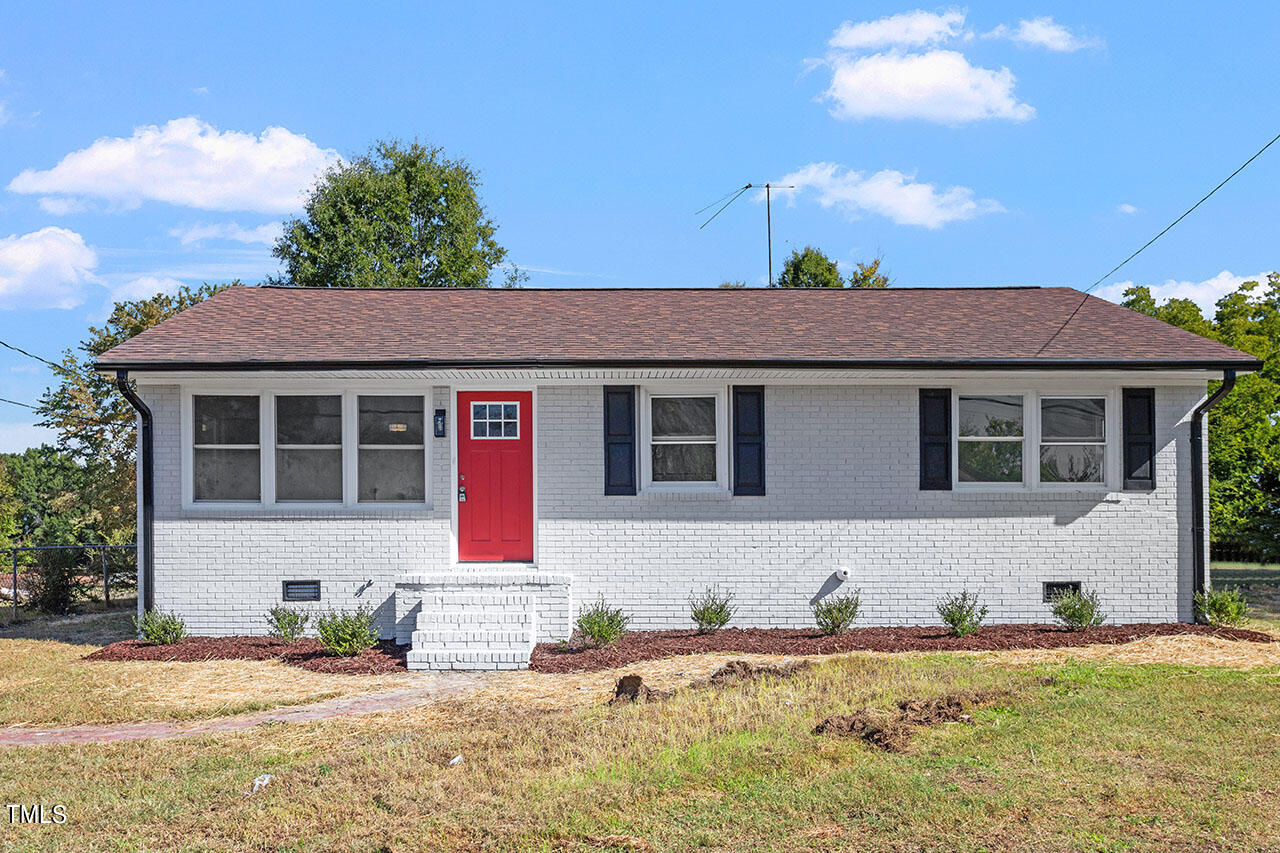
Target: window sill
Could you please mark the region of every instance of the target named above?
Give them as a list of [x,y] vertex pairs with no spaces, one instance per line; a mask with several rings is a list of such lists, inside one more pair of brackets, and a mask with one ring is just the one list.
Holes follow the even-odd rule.
[[225,518],[248,519],[307,518],[349,518],[353,519],[370,518],[407,517],[420,518],[433,516],[433,506],[425,503],[343,505],[318,503],[312,504],[280,504],[272,505],[250,504],[201,504],[184,504],[179,517],[186,518]]

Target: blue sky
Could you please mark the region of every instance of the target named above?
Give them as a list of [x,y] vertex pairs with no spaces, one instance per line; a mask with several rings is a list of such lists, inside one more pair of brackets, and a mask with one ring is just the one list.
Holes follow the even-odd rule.
[[[897,285],[1090,285],[1280,131],[1280,97],[1269,63],[1280,28],[1280,10],[1271,4],[1012,4],[929,7],[884,3],[634,4],[626,10],[594,4],[7,4],[0,21],[0,338],[50,358],[77,342],[113,300],[204,280],[254,282],[276,270],[270,240],[319,169],[384,137],[418,138],[468,160],[483,178],[482,195],[512,261],[529,271],[531,286],[712,286],[726,279],[765,283],[764,206],[749,193],[702,231],[694,211],[746,181],[798,184],[773,207],[775,269],[792,246],[817,245],[846,265],[881,254]],[[1112,297],[1130,280],[1209,303],[1237,281],[1277,267],[1279,145],[1098,291]],[[0,397],[33,402],[51,379],[36,363],[0,350]],[[0,450],[19,449],[44,437],[21,408],[0,405]]]

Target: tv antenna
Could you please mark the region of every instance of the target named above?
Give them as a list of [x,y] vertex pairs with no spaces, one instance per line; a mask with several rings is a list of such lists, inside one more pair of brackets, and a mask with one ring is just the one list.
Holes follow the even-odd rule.
[[699,226],[699,230],[703,229],[730,205],[749,189],[763,187],[766,191],[766,212],[767,234],[768,268],[768,282],[771,287],[773,283],[772,270],[771,226],[771,192],[772,188],[787,189],[794,189],[795,185],[774,185],[770,183],[758,184],[748,183],[742,187],[731,191],[705,207],[695,212],[696,216],[715,206],[720,205],[716,212]]

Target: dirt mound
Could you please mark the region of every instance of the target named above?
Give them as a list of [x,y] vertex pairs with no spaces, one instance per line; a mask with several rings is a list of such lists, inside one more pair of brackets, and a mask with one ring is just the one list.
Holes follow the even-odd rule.
[[756,680],[762,677],[787,678],[810,667],[808,659],[774,665],[768,664],[758,664],[754,665],[742,660],[735,660],[727,663],[709,676],[707,682],[716,685],[735,682]]
[[661,700],[669,696],[669,692],[653,689],[644,684],[642,676],[636,675],[626,675],[619,679],[615,687],[615,694],[609,701],[608,705],[630,704]]
[[844,737],[856,737],[886,751],[901,752],[908,748],[914,728],[949,723],[973,723],[969,710],[991,704],[1010,695],[1000,691],[965,691],[924,699],[910,699],[899,701],[895,710],[865,709],[851,714],[831,716],[822,721],[814,730],[814,734]]
[[329,655],[318,640],[307,638],[289,644],[267,637],[233,636],[229,637],[190,637],[178,643],[169,645],[147,645],[135,640],[113,643],[86,656],[85,661],[157,661],[200,662],[214,660],[267,660],[278,659],[285,663],[318,672],[338,674],[382,674],[407,671],[406,656],[407,648],[386,640],[357,656],[341,657]]
[[997,651],[1013,649],[1048,649],[1101,644],[1117,645],[1152,636],[1201,635],[1236,641],[1272,643],[1275,639],[1264,632],[1181,623],[1106,625],[1082,631],[1068,631],[1052,624],[988,625],[965,637],[955,637],[945,628],[934,626],[858,628],[837,636],[824,636],[815,630],[727,628],[706,635],[691,631],[644,631],[628,633],[611,646],[591,649],[581,645],[548,643],[539,644],[532,653],[530,669],[549,673],[604,670],[642,661],[709,652],[751,653],[796,656],[827,654],[851,651]]

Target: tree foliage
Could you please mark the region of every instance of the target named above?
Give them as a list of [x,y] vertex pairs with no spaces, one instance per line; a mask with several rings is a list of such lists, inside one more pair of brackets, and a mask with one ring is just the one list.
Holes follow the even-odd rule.
[[847,280],[841,277],[837,263],[823,252],[811,246],[805,246],[801,251],[794,250],[784,263],[782,270],[772,286],[792,288],[884,288],[890,286],[891,280],[881,269],[883,259],[878,257],[869,262],[857,262]]
[[87,537],[87,541],[97,541],[97,531],[92,529],[93,513],[82,497],[86,490],[88,473],[71,455],[47,445],[17,453],[7,454],[0,458],[0,464],[7,475],[6,484],[16,506],[13,518],[14,526],[11,542],[16,545],[52,545],[78,542]]
[[135,465],[136,461],[136,413],[115,387],[114,378],[94,373],[92,361],[111,348],[231,285],[203,285],[197,288],[183,287],[173,294],[160,293],[148,299],[116,303],[105,325],[92,327],[77,349],[67,349],[57,370],[57,383],[44,393],[36,410],[42,417],[41,425],[52,427],[59,432],[58,449],[43,448],[23,454],[24,465],[29,465],[32,494],[64,494],[64,499],[34,503],[34,507],[53,506],[56,512],[43,514],[33,530],[39,530],[44,540],[54,539],[55,532],[48,528],[51,518],[59,519],[55,542],[87,541],[123,544],[134,540],[136,509]]
[[[506,258],[506,250],[495,240],[496,225],[488,218],[477,194],[478,176],[463,160],[449,159],[441,149],[389,140],[377,142],[366,154],[333,167],[320,179],[306,203],[304,216],[287,221],[272,254],[283,262],[286,270],[278,283],[316,287],[489,287],[491,271]],[[523,275],[513,268],[504,281],[505,286],[517,286]]]
[[[1260,371],[1240,377],[1234,390],[1211,410],[1208,415],[1211,543],[1218,553],[1240,553],[1267,560],[1280,560],[1280,275],[1272,273],[1264,284],[1250,280],[1217,302],[1214,318],[1209,319],[1188,299],[1172,299],[1158,305],[1147,287],[1133,286],[1124,291],[1125,306],[1245,351],[1265,362]],[[1213,382],[1209,390],[1215,390],[1219,383]]]
[[0,548],[8,547],[17,543],[18,519],[22,506],[17,499],[5,456],[0,456]]

